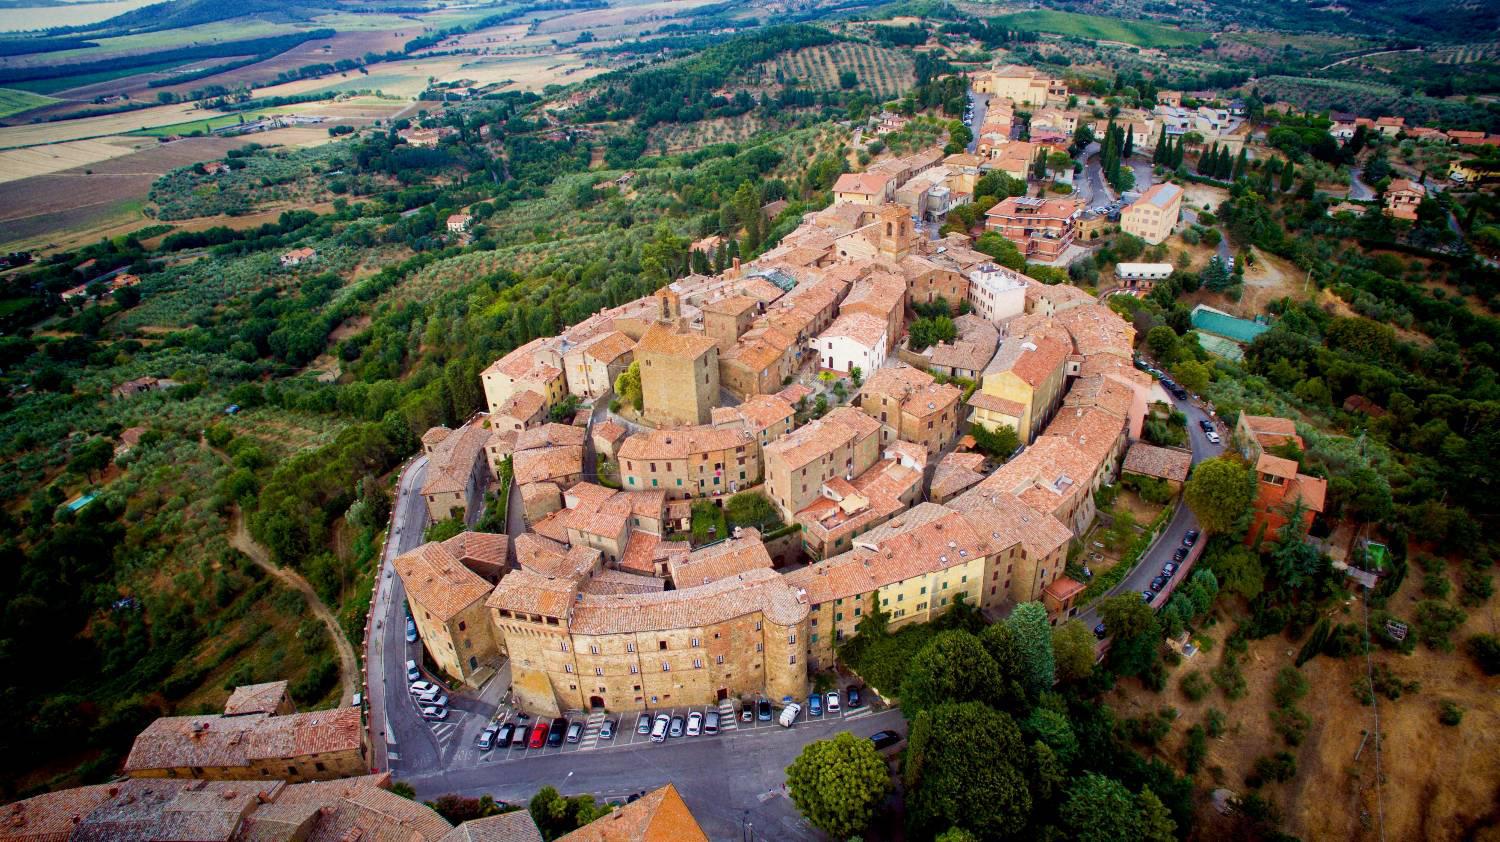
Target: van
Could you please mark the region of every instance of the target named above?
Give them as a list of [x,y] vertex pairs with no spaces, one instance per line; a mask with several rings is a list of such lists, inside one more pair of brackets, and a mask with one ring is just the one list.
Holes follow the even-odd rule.
[[792,727],[802,708],[800,704],[792,702],[783,707],[779,720],[779,724],[788,728]]
[[660,743],[666,740],[670,722],[670,718],[663,714],[658,714],[653,724],[651,735],[651,742]]
[[416,661],[409,658],[406,662],[407,678],[409,682],[415,682],[421,678],[421,674]]

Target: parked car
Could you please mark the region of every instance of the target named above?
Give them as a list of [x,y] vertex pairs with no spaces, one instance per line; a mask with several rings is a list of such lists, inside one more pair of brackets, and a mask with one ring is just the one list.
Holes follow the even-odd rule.
[[420,703],[426,705],[447,706],[448,702],[448,697],[439,689],[436,688],[419,696],[418,699]]
[[583,729],[583,723],[575,721],[569,724],[566,731],[566,741],[569,743],[577,743],[580,741]]
[[671,717],[669,727],[669,736],[674,738],[683,736],[685,725],[685,721],[683,717],[679,715],[675,715]]
[[840,692],[837,690],[829,690],[826,695],[826,706],[829,714],[840,712]]
[[499,730],[497,726],[491,725],[483,730],[479,735],[476,744],[479,750],[484,751],[488,751],[494,748]]
[[784,706],[779,718],[779,724],[783,727],[789,728],[793,726],[802,709],[800,704],[794,702],[790,702]]
[[1188,551],[1187,547],[1178,547],[1173,554],[1173,561],[1180,562],[1186,558]]
[[516,746],[525,747],[529,739],[528,728],[524,723],[518,723],[515,727],[511,741],[513,747]]
[[822,716],[822,701],[820,696],[816,693],[809,694],[808,703],[809,716]]
[[1210,443],[1217,445],[1221,443],[1221,437],[1217,431],[1210,431],[1205,434],[1205,436]]
[[1156,595],[1155,592],[1148,590],[1140,592],[1144,602],[1149,604],[1153,601]]
[[897,745],[901,742],[902,738],[900,734],[896,732],[888,730],[884,730],[871,734],[869,738],[877,751],[883,750]]
[[599,740],[613,740],[618,724],[618,720],[613,720],[607,719],[601,724],[598,736]]
[[495,745],[502,747],[507,746],[513,741],[516,730],[516,726],[510,723],[504,723],[496,726],[496,732]]
[[1161,574],[1165,577],[1170,578],[1176,571],[1178,569],[1176,564],[1172,562],[1163,563]]
[[751,706],[747,705],[742,708],[740,718],[742,722],[749,723],[753,721],[754,717],[754,712]]
[[405,638],[408,643],[413,643],[417,641],[417,633],[416,626],[413,620],[409,618],[406,623]]
[[1183,544],[1190,547],[1195,544],[1200,534],[1198,530],[1189,530],[1185,535],[1183,539]]
[[716,711],[709,711],[705,716],[703,731],[704,735],[713,735],[719,732],[721,717],[720,713]]
[[772,717],[772,709],[769,700],[762,698],[756,702],[757,718],[761,721],[770,721]]
[[1102,640],[1107,634],[1106,626],[1104,622],[1100,622],[1094,627],[1093,632],[1096,638]]
[[848,708],[853,709],[860,707],[862,704],[862,695],[859,687],[849,687],[846,692],[846,702]]
[[532,749],[540,749],[545,745],[548,737],[549,731],[548,725],[544,722],[538,721],[532,728],[528,746]]
[[421,696],[438,689],[437,685],[430,682],[418,680],[409,685],[409,689],[412,695],[417,696]]
[[698,711],[692,711],[687,718],[686,731],[686,735],[690,737],[702,735],[703,714]]
[[422,676],[415,660],[409,659],[406,662],[407,676],[408,682],[413,682],[418,681]]
[[1153,579],[1150,584],[1150,587],[1153,592],[1157,592],[1163,589],[1169,578],[1165,576],[1158,576]]
[[636,733],[642,735],[649,734],[651,731],[652,717],[649,711],[644,711],[639,715],[636,727]]
[[547,735],[547,744],[551,746],[559,746],[561,745],[568,726],[568,720],[563,717],[559,717],[552,720]]
[[1207,419],[1201,419],[1199,423],[1204,432],[1208,432],[1214,429],[1212,422]]
[[651,734],[651,738],[652,742],[661,743],[668,737],[670,718],[665,714],[658,713],[654,719]]
[[431,721],[440,721],[446,719],[448,710],[444,707],[434,706],[424,706],[420,708],[420,714],[423,719]]

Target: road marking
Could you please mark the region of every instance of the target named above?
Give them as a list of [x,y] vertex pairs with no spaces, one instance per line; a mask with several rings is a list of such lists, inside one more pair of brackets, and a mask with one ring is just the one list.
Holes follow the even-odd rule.
[[578,744],[578,750],[592,750],[598,741],[599,730],[607,716],[602,712],[591,712],[587,719],[583,733]]
[[718,708],[720,715],[720,721],[719,726],[721,732],[733,731],[737,729],[737,723],[733,700],[725,699],[719,702]]

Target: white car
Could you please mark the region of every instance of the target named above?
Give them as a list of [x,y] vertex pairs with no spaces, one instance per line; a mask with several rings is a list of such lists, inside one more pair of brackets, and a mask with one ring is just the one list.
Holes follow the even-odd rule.
[[448,697],[439,689],[435,689],[419,696],[418,699],[421,705],[433,705],[442,707],[446,707],[448,703]]
[[410,686],[410,691],[413,695],[420,696],[425,695],[438,689],[436,685],[430,682],[424,681],[415,681]]
[[700,735],[702,731],[703,715],[700,711],[692,711],[688,717],[686,727],[686,735],[690,737]]
[[420,714],[423,719],[436,721],[440,721],[446,719],[448,710],[444,707],[434,706],[425,706],[420,709]]
[[838,690],[831,690],[827,692],[825,699],[825,706],[828,713],[838,713],[840,710],[840,695]]
[[1217,431],[1210,431],[1205,434],[1208,441],[1216,445],[1221,443],[1221,437]]

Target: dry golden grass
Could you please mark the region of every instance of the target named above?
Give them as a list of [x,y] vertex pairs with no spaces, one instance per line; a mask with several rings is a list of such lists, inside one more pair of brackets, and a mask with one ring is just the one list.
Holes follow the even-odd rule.
[[153,138],[137,138],[108,137],[98,139],[73,141],[0,151],[0,182],[11,181],[94,164],[155,146],[158,142]]

